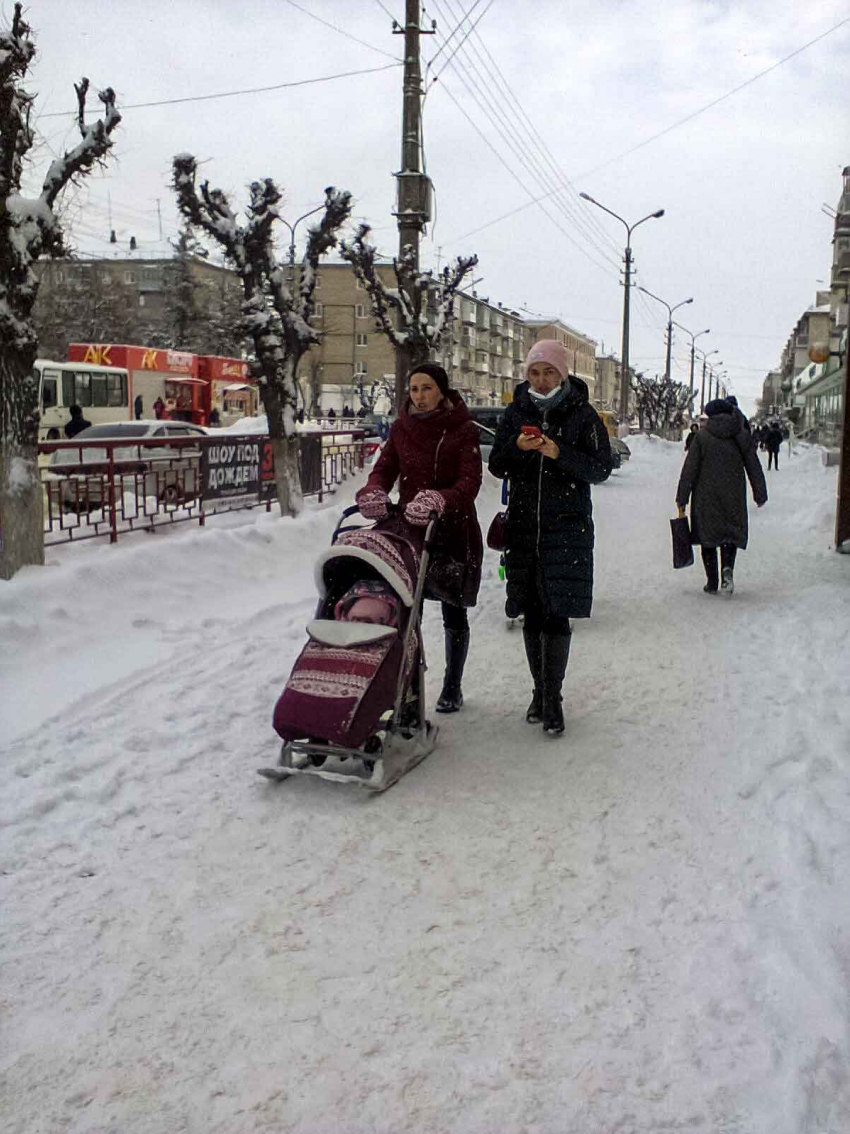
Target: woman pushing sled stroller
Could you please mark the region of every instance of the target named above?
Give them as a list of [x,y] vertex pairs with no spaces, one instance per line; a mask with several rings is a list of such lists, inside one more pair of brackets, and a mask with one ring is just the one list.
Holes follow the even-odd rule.
[[372,527],[342,525],[359,508],[346,508],[329,549],[316,562],[316,580],[320,597],[315,618],[307,626],[308,637],[274,710],[273,727],[284,740],[278,766],[258,770],[272,781],[303,773],[341,782],[352,782],[378,792],[386,789],[433,751],[438,731],[425,718],[424,654],[421,632],[423,591],[434,521],[425,529],[410,529],[396,510]]
[[[421,630],[422,599],[441,600],[446,642],[446,672],[436,711],[457,712],[462,706],[461,680],[469,641],[466,607],[474,605],[480,580],[482,544],[474,503],[483,474],[476,428],[440,366],[425,362],[409,376],[409,400],[392,429],[384,451],[354,507],[344,510],[343,519],[358,511],[375,526],[338,526],[330,548],[318,561],[316,573],[320,598],[316,617],[307,627],[309,637],[274,711],[274,727],[284,742],[278,767],[259,770],[274,781],[299,773],[358,784],[382,792],[433,751],[438,730],[425,719],[424,653]],[[391,504],[388,492],[398,480],[400,504]]]

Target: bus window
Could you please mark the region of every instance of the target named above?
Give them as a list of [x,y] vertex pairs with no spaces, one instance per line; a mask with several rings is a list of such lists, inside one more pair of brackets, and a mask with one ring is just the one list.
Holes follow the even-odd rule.
[[62,403],[64,407],[70,407],[70,405],[75,404],[75,397],[74,376],[73,372],[62,371]]
[[108,391],[108,397],[107,404],[112,407],[128,405],[127,396],[127,382],[126,375],[123,374],[107,375]]
[[107,376],[100,374],[92,374],[90,379],[91,393],[91,405],[94,407],[105,407],[108,405],[107,396]]
[[76,404],[82,407],[88,407],[92,406],[91,374],[87,372],[75,372],[75,396],[74,400]]
[[56,378],[43,377],[42,386],[42,410],[54,408],[58,405],[57,396],[58,394]]

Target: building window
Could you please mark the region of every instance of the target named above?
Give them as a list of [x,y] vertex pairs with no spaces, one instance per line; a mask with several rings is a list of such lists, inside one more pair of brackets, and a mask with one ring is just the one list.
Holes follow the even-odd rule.
[[366,347],[368,344],[368,338],[367,334],[363,333],[357,333],[355,337],[357,347]]
[[128,270],[123,272],[123,277],[125,285],[131,285],[135,283],[135,273]]
[[357,277],[355,277],[355,288],[357,291],[361,291],[365,290],[362,281]]
[[54,279],[57,284],[63,284],[65,281],[65,274],[63,270],[57,269],[54,273]]
[[355,314],[358,319],[366,318],[366,310],[365,305],[361,304],[357,304],[355,307]]
[[141,293],[138,298],[139,298],[139,306],[144,308],[145,304],[145,296]]
[[365,360],[359,360],[355,362],[354,369],[354,373],[357,375],[361,375],[365,376],[367,373],[367,368]]
[[323,304],[317,302],[314,306],[314,318],[323,318]]
[[316,289],[321,288],[322,284],[322,278],[320,274],[316,272],[316,278],[315,285]]

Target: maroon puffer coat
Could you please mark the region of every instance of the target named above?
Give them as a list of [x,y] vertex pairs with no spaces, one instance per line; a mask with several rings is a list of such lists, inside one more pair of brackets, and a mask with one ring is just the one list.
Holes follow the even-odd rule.
[[438,525],[425,597],[438,598],[457,606],[475,606],[479,589],[483,556],[483,541],[474,503],[481,486],[483,468],[480,454],[478,429],[470,417],[465,403],[456,391],[450,391],[440,410],[428,417],[411,414],[407,405],[392,426],[382,452],[365,486],[358,494],[377,487],[389,492],[398,480],[400,505],[404,508],[421,490],[436,489],[446,499],[446,509]]

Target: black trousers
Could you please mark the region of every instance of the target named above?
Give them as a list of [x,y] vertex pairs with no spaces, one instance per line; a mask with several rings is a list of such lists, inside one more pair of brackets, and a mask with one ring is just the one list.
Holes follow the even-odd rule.
[[466,608],[443,602],[441,604],[444,630],[448,632],[458,632],[468,630],[469,626],[467,612]]
[[[719,583],[717,556],[717,547],[702,547],[701,551],[702,559],[706,574],[708,584],[716,589]],[[736,544],[725,544],[720,546],[720,560],[721,570],[727,567],[734,569],[737,551]]]
[[772,466],[778,470],[778,459],[779,451],[775,449],[768,449],[768,470],[770,470]]

